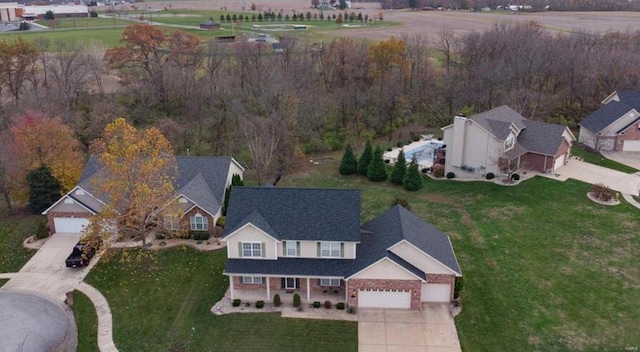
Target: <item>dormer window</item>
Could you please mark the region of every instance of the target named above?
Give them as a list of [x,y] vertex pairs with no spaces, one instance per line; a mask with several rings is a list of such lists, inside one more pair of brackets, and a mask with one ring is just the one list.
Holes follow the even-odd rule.
[[198,213],[191,217],[190,216],[190,220],[191,230],[198,231],[204,231],[208,230],[208,218],[199,213]]
[[290,257],[296,257],[300,255],[300,242],[298,241],[283,241],[283,256]]
[[515,138],[511,133],[506,139],[504,143],[504,147],[505,151],[509,150],[513,148],[515,144]]
[[318,242],[318,256],[325,258],[340,258],[344,256],[344,244],[339,242]]

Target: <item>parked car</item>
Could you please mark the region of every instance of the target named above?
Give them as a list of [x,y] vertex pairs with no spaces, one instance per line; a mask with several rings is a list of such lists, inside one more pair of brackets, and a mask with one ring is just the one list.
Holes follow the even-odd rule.
[[96,251],[95,246],[91,246],[83,243],[79,241],[74,247],[71,254],[67,258],[65,262],[66,267],[72,268],[79,267],[83,267],[89,265],[91,258],[95,255]]

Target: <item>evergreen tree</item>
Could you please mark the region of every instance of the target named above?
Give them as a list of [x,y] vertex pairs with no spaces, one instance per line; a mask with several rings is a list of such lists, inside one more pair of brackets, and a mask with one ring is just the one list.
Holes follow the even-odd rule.
[[390,181],[395,184],[402,185],[407,169],[406,160],[402,148],[399,153],[391,175],[390,177]]
[[372,159],[372,149],[371,142],[367,141],[365,148],[357,164],[357,168],[358,174],[365,176],[367,175],[368,167]]
[[346,149],[341,162],[339,169],[340,174],[347,175],[356,174],[358,170],[357,167],[357,161],[353,153],[353,151],[350,145],[347,145]]
[[378,182],[387,180],[388,176],[385,163],[382,157],[382,149],[378,146],[373,153],[373,157],[369,165],[367,173],[367,178],[371,181]]
[[231,191],[234,186],[244,186],[244,182],[241,177],[237,174],[233,174],[231,184],[230,186],[226,188],[224,202],[222,212],[223,215],[226,216],[226,212],[227,210],[230,197]]
[[39,214],[50,206],[60,198],[61,194],[61,186],[58,180],[54,178],[49,169],[44,164],[43,166],[29,172],[26,177],[29,188],[29,209],[35,214]]
[[423,178],[418,169],[418,164],[416,158],[414,156],[406,172],[403,182],[404,188],[409,191],[416,191],[422,188],[424,184]]

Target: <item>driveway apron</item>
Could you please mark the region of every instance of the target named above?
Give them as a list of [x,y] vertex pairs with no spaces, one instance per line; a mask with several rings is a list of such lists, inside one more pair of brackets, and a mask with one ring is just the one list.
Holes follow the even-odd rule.
[[570,178],[592,184],[596,184],[600,183],[605,185],[616,191],[626,194],[638,195],[640,191],[640,175],[636,174],[629,174],[603,167],[592,164],[575,159],[571,159],[568,164],[556,171],[557,176],[551,175],[543,175],[547,177],[563,180]]

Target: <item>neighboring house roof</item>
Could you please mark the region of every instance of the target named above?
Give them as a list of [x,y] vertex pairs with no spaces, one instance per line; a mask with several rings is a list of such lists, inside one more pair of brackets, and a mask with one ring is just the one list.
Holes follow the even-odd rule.
[[335,189],[313,189],[262,187],[238,187],[233,190],[229,203],[229,208],[223,238],[228,236],[249,222],[256,221],[254,225],[278,240],[335,241],[354,242],[360,242],[360,194],[358,190]]
[[563,135],[567,128],[568,127],[557,124],[553,124],[530,120],[524,120],[525,128],[520,134],[517,139],[518,144],[520,144],[530,152],[547,155],[555,155],[565,138]]
[[593,133],[600,133],[605,128],[632,110],[632,107],[624,103],[613,100],[608,103],[588,116],[579,123],[581,127],[585,128]]
[[617,90],[615,93],[621,103],[625,104],[639,111],[640,111],[640,90]]
[[411,265],[392,253],[387,249],[404,240],[426,253],[456,273],[461,274],[460,269],[448,236],[401,206],[397,205],[375,218],[364,224],[362,228],[371,233],[363,233],[361,243],[358,248],[358,252],[351,275],[360,271],[384,257],[389,258],[419,276],[425,276],[416,268],[412,269],[404,265]]

